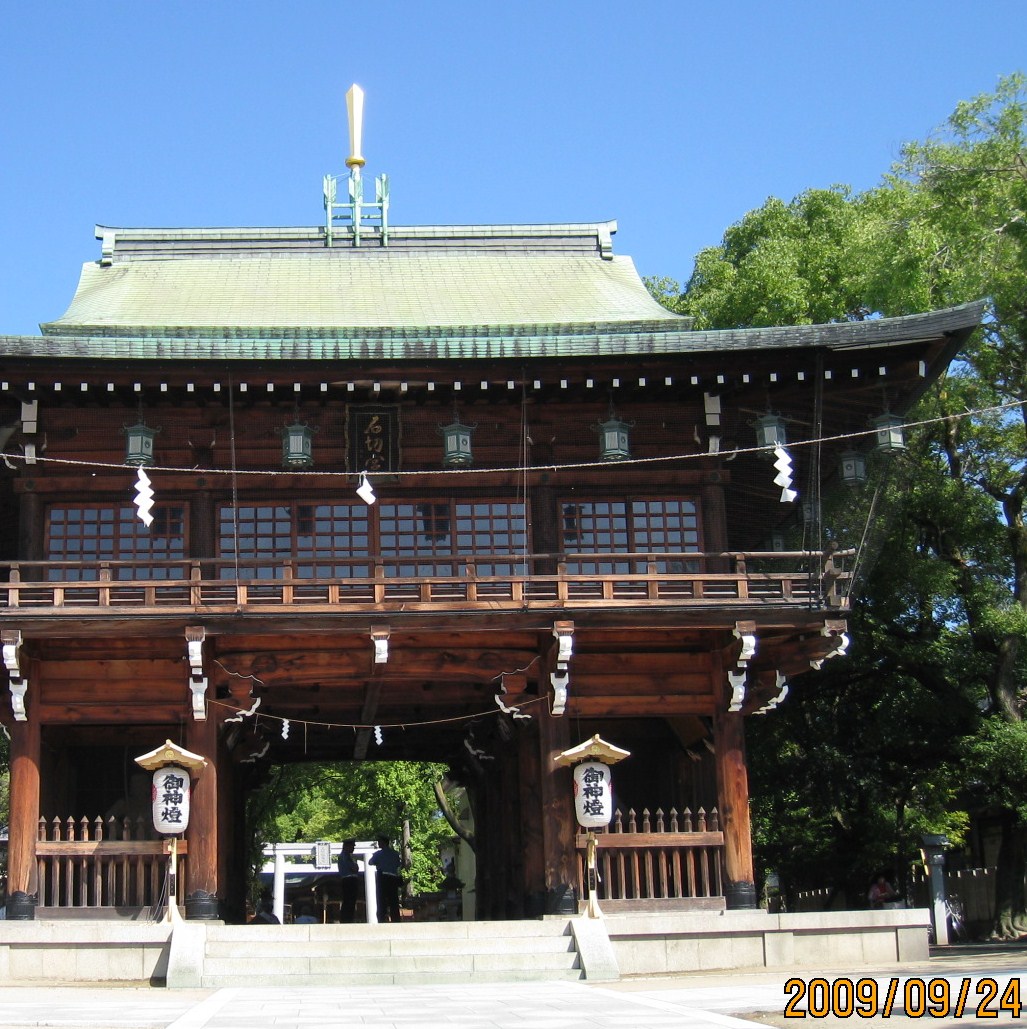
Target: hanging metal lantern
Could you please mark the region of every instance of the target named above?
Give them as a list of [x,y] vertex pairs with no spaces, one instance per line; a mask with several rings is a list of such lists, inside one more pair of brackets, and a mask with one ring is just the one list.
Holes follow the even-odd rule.
[[125,464],[141,467],[153,465],[155,460],[154,449],[154,440],[159,429],[150,428],[140,419],[138,423],[123,429],[126,436],[126,447]]
[[612,778],[609,766],[599,761],[585,761],[574,766],[573,773],[575,812],[578,823],[585,828],[595,828],[609,825],[613,815],[612,786]]
[[472,465],[473,457],[471,437],[477,426],[462,424],[454,410],[453,422],[446,426],[439,427],[439,432],[443,438],[443,457],[442,462],[444,467],[466,467]]
[[282,463],[284,468],[308,468],[313,467],[312,447],[313,429],[303,423],[297,421],[282,430]]
[[839,462],[839,474],[842,481],[848,485],[857,485],[866,481],[866,460],[863,454],[854,450],[847,450],[840,455]]
[[875,430],[875,443],[874,448],[877,452],[890,453],[905,450],[904,432],[903,421],[899,416],[887,412],[871,420],[871,424]]
[[787,442],[784,419],[776,414],[768,413],[756,420],[755,425],[758,447],[772,450],[778,446],[784,447]]
[[600,454],[602,461],[617,461],[631,459],[629,432],[634,423],[627,423],[619,419],[611,409],[609,420],[598,424],[597,429],[600,435],[600,441],[601,447]]
[[157,832],[165,834],[176,834],[184,832],[188,826],[190,810],[190,794],[191,782],[189,770],[179,765],[166,765],[154,771],[152,779],[152,816],[154,826]]

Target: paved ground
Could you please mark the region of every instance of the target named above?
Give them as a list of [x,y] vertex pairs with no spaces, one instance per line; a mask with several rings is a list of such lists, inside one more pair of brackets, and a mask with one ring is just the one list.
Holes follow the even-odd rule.
[[[786,991],[789,978],[810,982],[813,974],[758,970],[626,980],[613,984],[563,983],[480,984],[411,987],[218,989],[171,991],[159,988],[14,985],[0,987],[0,1029],[51,1027],[98,1029],[369,1029],[652,1029],[700,1026],[719,1027],[857,1025],[914,1025],[903,1013],[907,1003],[915,1016],[921,1005],[931,1027],[956,1027],[984,1017],[986,1025],[1020,1024],[1027,1016],[1013,1013],[1013,991],[1022,990],[1027,1005],[1027,946],[980,945],[945,949],[922,965],[852,971],[836,969],[820,973],[827,985],[806,989],[794,984]],[[847,1018],[847,978],[870,999],[875,988],[880,1007],[896,980],[890,1016],[861,1017],[855,1007]],[[967,981],[962,1017],[940,1013],[946,991],[952,1008]],[[793,1017],[782,1016],[787,1000],[804,991],[812,1009],[800,1002]],[[996,993],[990,1000],[988,980],[995,979]]]

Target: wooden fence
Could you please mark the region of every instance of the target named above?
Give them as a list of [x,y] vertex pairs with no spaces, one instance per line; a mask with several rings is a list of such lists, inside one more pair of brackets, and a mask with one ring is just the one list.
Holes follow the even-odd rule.
[[[659,808],[652,817],[648,809],[642,810],[640,823],[635,810],[615,811],[611,827],[596,832],[597,851],[598,897],[604,910],[720,909],[724,907],[722,870],[723,836],[716,807],[707,812],[701,807],[694,815],[687,807],[679,814],[673,807],[667,815]],[[586,870],[587,835],[580,832],[577,837],[579,896],[587,899]]]
[[[36,852],[38,875],[37,909],[80,909],[155,908],[164,904],[170,840],[151,838],[151,827],[144,819],[56,818],[39,818]],[[178,843],[179,861],[179,883],[184,873],[186,842],[181,839]]]
[[[995,919],[995,867],[984,867],[949,871],[945,873],[945,895],[962,905],[967,930],[971,938],[986,938]],[[797,892],[792,899],[790,910],[797,912],[837,911],[866,909],[869,905],[866,894],[861,893],[852,898],[844,889],[821,888]],[[912,907],[931,907],[931,898],[929,885],[922,872],[917,872],[907,884],[907,903]]]

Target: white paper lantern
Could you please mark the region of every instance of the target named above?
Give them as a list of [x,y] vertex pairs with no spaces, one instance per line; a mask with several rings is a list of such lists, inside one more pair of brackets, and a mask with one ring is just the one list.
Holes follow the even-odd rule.
[[178,834],[184,832],[188,825],[190,809],[190,773],[186,768],[175,765],[166,765],[153,771],[152,784],[152,818],[156,831],[163,834]]
[[610,767],[602,762],[590,761],[576,764],[573,771],[573,779],[576,819],[583,828],[594,828],[609,825],[613,815],[612,782]]

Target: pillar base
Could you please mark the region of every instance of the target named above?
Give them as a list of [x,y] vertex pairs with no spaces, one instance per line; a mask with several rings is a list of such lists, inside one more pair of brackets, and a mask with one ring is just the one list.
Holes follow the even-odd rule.
[[188,920],[219,920],[219,902],[216,895],[199,890],[185,898],[185,915]]
[[6,919],[10,921],[15,920],[34,920],[37,897],[21,891],[16,891],[8,895],[6,906]]
[[730,910],[757,909],[758,904],[755,883],[740,881],[726,883],[724,889],[726,908]]
[[552,915],[562,915],[573,916],[577,915],[577,900],[575,888],[568,884],[561,884],[547,891],[545,901],[545,913]]

